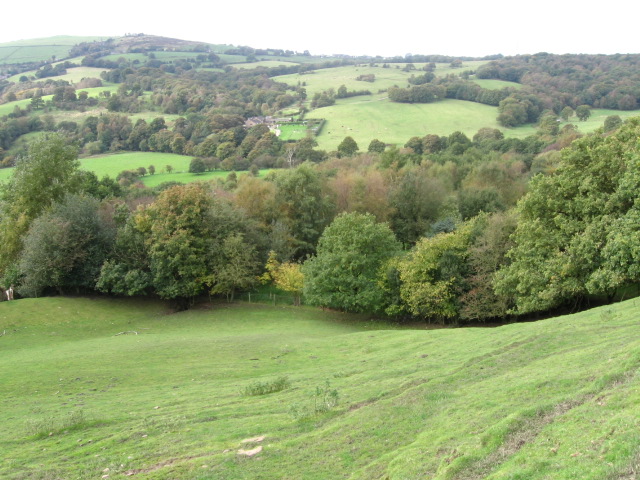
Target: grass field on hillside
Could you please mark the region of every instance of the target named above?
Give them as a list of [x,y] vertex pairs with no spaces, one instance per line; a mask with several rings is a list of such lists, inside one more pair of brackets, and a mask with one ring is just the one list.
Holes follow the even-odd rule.
[[317,140],[320,148],[333,151],[346,136],[353,136],[362,152],[366,150],[371,140],[376,139],[386,143],[403,145],[413,136],[423,137],[428,134],[447,135],[455,131],[461,131],[471,137],[482,127],[499,127],[496,121],[497,108],[476,103],[449,99],[430,104],[401,104],[388,101],[384,94],[364,97],[353,97],[339,102],[333,106],[314,110],[307,115],[308,118],[324,118],[326,122]]
[[151,165],[155,166],[157,172],[159,173],[165,170],[166,165],[171,165],[176,173],[189,171],[188,170],[192,157],[168,153],[148,152],[126,152],[120,153],[93,156],[81,159],[80,163],[82,169],[88,170],[93,172],[100,178],[105,175],[115,178],[117,174],[124,170],[132,170],[141,167],[147,168]]
[[[103,68],[89,67],[74,67],[67,69],[67,73],[63,75],[52,77],[48,77],[57,80],[64,80],[73,83],[77,83],[84,78],[101,78],[100,73],[108,69]],[[8,78],[7,80],[15,83],[19,82],[20,77],[25,76],[29,77],[34,76],[36,71],[32,69],[32,71],[23,72]],[[39,79],[43,81],[47,79]]]
[[[385,90],[394,85],[401,86],[408,85],[407,81],[411,74],[400,69],[364,66],[360,65],[356,66],[348,66],[315,70],[310,73],[279,76],[272,78],[278,82],[282,82],[292,86],[301,85],[306,89],[308,98],[312,98],[314,94],[332,88],[336,91],[341,85],[345,85],[348,90],[368,90],[375,94],[380,90]],[[368,75],[375,74],[375,82],[368,82],[355,80],[361,75]]]
[[[156,174],[152,176],[148,175],[141,179],[143,184],[148,187],[154,187],[165,182],[177,182],[187,184],[185,183],[208,181],[218,179],[226,179],[231,172],[222,170],[216,170],[209,172],[205,172],[201,174],[194,174],[187,171],[183,172],[162,173]],[[238,177],[250,174],[246,171],[235,172]],[[261,170],[258,176],[261,177],[265,175],[270,169]]]
[[[122,153],[95,156],[81,159],[81,168],[94,172],[100,179],[105,175],[115,178],[122,170],[134,170],[141,166],[148,169],[149,165],[154,165],[157,172],[153,175],[147,175],[141,178],[142,183],[148,187],[154,187],[165,182],[171,182],[188,183],[196,181],[205,181],[220,178],[225,179],[231,172],[219,170],[198,174],[188,173],[189,167],[192,157],[174,154],[153,152],[128,152]],[[174,170],[170,173],[166,172],[166,165],[171,165]],[[261,176],[265,175],[270,169],[260,171]],[[246,174],[246,172],[235,172],[239,175]],[[0,181],[2,177],[2,170],[0,170]]]
[[0,117],[11,114],[15,109],[16,106],[18,106],[22,109],[26,109],[30,105],[31,101],[29,98],[24,100],[19,100],[2,104],[0,104]]
[[[416,69],[408,72],[403,69],[408,64],[390,64],[389,68],[383,68],[381,62],[377,66],[361,65],[354,65],[324,69],[318,69],[309,73],[278,76],[273,78],[276,82],[282,82],[292,86],[303,85],[307,92],[308,97],[312,98],[314,94],[332,88],[336,91],[341,85],[345,85],[348,90],[370,90],[373,94],[393,86],[405,87],[409,85],[408,80],[411,75],[418,76],[426,72],[421,68],[426,64],[415,64]],[[451,73],[459,73],[468,68],[474,68],[486,62],[466,62],[462,69],[453,69],[447,64],[438,64],[434,73],[440,77]],[[371,75],[375,75],[375,81],[371,82],[355,80],[361,75]]]
[[51,37],[15,41],[0,44],[0,64],[44,61],[51,60],[53,54],[58,58],[64,58],[68,56],[69,51],[72,46],[78,43],[104,39],[107,37],[96,37],[92,36],[88,37],[70,36],[55,36]]
[[218,53],[217,55],[223,63],[230,64],[245,63],[247,57],[242,55],[231,55],[222,53]]
[[[0,476],[9,480],[113,478],[180,479],[424,479],[624,480],[634,478],[640,458],[640,343],[637,300],[543,321],[492,328],[402,329],[357,317],[307,308],[261,306],[253,304],[201,305],[187,312],[171,313],[163,303],[148,300],[91,298],[42,298],[0,303],[0,379],[0,406],[4,414],[0,427]],[[252,458],[240,452],[262,449]]]
[[[623,120],[640,115],[640,110],[630,111],[622,111],[606,109],[592,109],[590,118],[585,121],[580,121],[574,116],[567,122],[562,121],[559,125],[560,129],[569,123],[575,125],[580,133],[585,134],[590,133],[603,126],[607,116],[614,115],[618,115]],[[501,128],[506,138],[507,137],[523,138],[530,135],[535,135],[537,131],[537,125],[528,124],[514,128]]]
[[289,61],[279,60],[262,60],[256,62],[241,64],[235,64],[234,67],[240,69],[251,69],[261,67],[269,68],[281,66],[294,66],[300,64]]

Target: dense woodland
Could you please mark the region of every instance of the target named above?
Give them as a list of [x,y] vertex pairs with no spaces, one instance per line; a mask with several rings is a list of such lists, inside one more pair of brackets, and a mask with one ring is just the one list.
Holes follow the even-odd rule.
[[[56,78],[51,66],[43,66],[38,77],[0,85],[4,102],[30,97],[30,106],[0,119],[0,155],[4,166],[15,166],[14,174],[0,189],[0,280],[23,296],[96,291],[120,295],[150,295],[172,300],[180,308],[188,307],[195,297],[207,294],[227,297],[270,283],[309,304],[356,312],[371,312],[401,320],[417,318],[441,322],[486,321],[609,300],[635,286],[639,279],[638,144],[640,122],[612,116],[601,130],[582,138],[571,125],[559,129],[556,118],[566,115],[589,116],[589,106],[634,110],[638,100],[638,57],[538,55],[498,58],[475,71],[440,77],[417,71],[408,88],[390,88],[388,97],[397,102],[428,102],[452,97],[498,106],[502,125],[537,123],[537,134],[523,139],[506,139],[498,129],[482,128],[471,138],[460,132],[409,138],[400,149],[377,139],[365,146],[348,137],[333,152],[319,150],[313,136],[296,142],[283,142],[264,125],[244,126],[249,117],[275,114],[285,107],[308,108],[305,89],[274,82],[271,77],[296,70],[328,67],[356,61],[344,57],[324,64],[241,71],[231,68],[203,72],[196,67],[221,67],[219,56],[205,50],[190,60],[162,62],[148,48],[146,63],[104,60],[111,47],[109,41],[77,46],[83,64],[110,69],[78,89]],[[123,171],[117,178],[102,178],[78,169],[78,155],[124,150],[170,152],[193,156],[192,172],[222,168],[231,172],[225,180],[145,188],[136,180],[148,170]],[[486,90],[467,80],[471,74],[522,83],[523,89]],[[56,122],[46,113],[58,110],[88,111],[100,105],[108,112],[85,117],[81,122]],[[118,92],[91,99],[80,90],[104,82],[118,82]],[[132,122],[127,114],[150,110],[181,116],[169,125],[162,117]],[[33,131],[46,132],[18,154],[7,153],[16,139]],[[281,167],[261,179],[254,174],[264,167]]]

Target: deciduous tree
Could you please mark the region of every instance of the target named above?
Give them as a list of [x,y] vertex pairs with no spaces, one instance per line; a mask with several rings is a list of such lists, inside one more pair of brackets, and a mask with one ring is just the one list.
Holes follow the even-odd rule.
[[338,153],[343,156],[351,156],[355,154],[358,150],[358,146],[354,139],[350,136],[346,136],[343,140],[338,146],[337,149]]
[[22,238],[30,227],[32,221],[55,202],[61,201],[67,193],[73,193],[79,191],[81,180],[76,173],[79,164],[77,157],[77,148],[60,134],[48,134],[37,139],[31,144],[27,155],[18,159],[14,172],[8,183],[1,188],[1,199],[4,204],[0,216],[0,271],[16,261],[22,247]]
[[325,230],[319,242],[317,254],[305,262],[302,269],[305,280],[304,292],[306,301],[311,304],[329,307],[352,312],[381,311],[385,303],[383,291],[378,282],[379,271],[386,261],[400,251],[400,245],[390,228],[385,224],[376,223],[375,219],[371,214],[346,213],[338,216]]
[[577,302],[588,294],[612,295],[616,288],[640,280],[636,266],[637,258],[638,216],[637,209],[640,187],[640,152],[637,141],[640,131],[640,120],[634,118],[610,136],[604,136],[598,132],[578,140],[562,151],[562,159],[554,175],[533,177],[529,192],[518,204],[519,222],[514,235],[515,247],[508,253],[512,263],[498,272],[495,287],[499,294],[514,294],[517,312],[524,313],[549,309],[568,301]]

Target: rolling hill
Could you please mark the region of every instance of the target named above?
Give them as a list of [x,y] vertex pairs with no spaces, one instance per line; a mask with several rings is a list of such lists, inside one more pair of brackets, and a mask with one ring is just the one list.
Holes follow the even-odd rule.
[[247,304],[206,304],[185,313],[171,313],[162,302],[97,298],[43,298],[0,303],[0,326],[3,361],[0,365],[0,403],[5,413],[0,429],[3,454],[0,475],[8,479],[63,478],[121,478],[241,479],[245,478],[456,479],[631,479],[638,468],[640,437],[640,346],[636,319],[640,311],[636,300],[543,321],[490,328],[434,329],[394,326],[363,317],[302,308]]

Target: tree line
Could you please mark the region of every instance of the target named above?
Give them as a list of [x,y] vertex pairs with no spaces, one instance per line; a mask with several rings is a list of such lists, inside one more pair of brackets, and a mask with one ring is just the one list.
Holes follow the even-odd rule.
[[20,158],[10,181],[1,188],[0,268],[3,284],[13,284],[20,295],[39,295],[53,292],[100,291],[121,295],[154,295],[185,307],[200,294],[222,295],[232,300],[236,292],[253,288],[265,270],[310,304],[358,312],[373,312],[397,318],[421,318],[439,322],[481,321],[547,310],[597,297],[609,298],[638,282],[637,251],[637,143],[640,121],[634,118],[613,130],[575,139],[564,132],[552,137],[543,132],[529,140],[505,140],[499,131],[483,128],[471,140],[459,132],[443,138],[433,135],[411,138],[404,147],[362,152],[357,148],[331,154],[327,160],[276,171],[263,180],[247,175],[217,181],[184,185],[166,184],[152,190],[100,179],[78,169],[77,148],[64,133],[52,133],[34,142],[26,155]]

